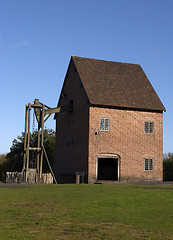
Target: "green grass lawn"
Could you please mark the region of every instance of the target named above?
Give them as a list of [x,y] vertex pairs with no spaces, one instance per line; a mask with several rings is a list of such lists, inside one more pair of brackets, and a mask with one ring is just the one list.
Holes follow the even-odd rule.
[[144,239],[162,240],[173,239],[173,186],[156,186],[120,185],[25,185],[19,184],[20,187],[0,188],[0,239],[4,240],[13,239],[13,240],[24,239],[67,240],[79,240],[117,240],[121,239],[125,240]]

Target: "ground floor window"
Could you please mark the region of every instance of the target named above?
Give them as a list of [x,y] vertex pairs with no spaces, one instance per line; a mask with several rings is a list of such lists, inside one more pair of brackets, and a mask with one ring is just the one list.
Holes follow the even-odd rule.
[[145,159],[145,171],[153,171],[153,159]]

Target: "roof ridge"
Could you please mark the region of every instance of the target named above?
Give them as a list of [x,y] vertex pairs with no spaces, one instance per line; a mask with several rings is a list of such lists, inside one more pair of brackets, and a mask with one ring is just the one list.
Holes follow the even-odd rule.
[[88,60],[99,61],[105,62],[116,63],[128,65],[136,65],[141,66],[141,65],[137,63],[133,63],[121,62],[110,60],[106,60],[93,58],[83,57],[71,55],[73,56],[71,56],[74,60],[75,58],[80,59]]

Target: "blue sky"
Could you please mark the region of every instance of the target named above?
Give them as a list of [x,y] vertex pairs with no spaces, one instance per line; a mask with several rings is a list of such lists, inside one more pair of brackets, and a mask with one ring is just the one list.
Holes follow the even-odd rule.
[[[32,102],[35,98],[39,98],[41,102],[52,107],[56,106],[65,75],[71,55],[101,59],[121,62],[136,63],[141,65],[167,110],[164,114],[164,152],[173,152],[173,142],[172,138],[173,134],[173,72],[173,0],[167,0],[72,0],[0,0],[0,94],[0,107],[1,111],[0,124],[0,153],[8,152],[13,140],[24,131],[24,126],[25,104]],[[55,122],[52,117],[47,124],[47,128],[55,128]]]

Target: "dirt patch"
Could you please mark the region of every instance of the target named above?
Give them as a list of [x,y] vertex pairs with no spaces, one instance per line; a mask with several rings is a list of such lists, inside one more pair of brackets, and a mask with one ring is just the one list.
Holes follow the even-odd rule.
[[157,190],[173,190],[173,188],[162,188],[154,187],[150,187],[146,188],[148,187],[144,187],[141,189],[145,189],[154,190],[152,189]]

